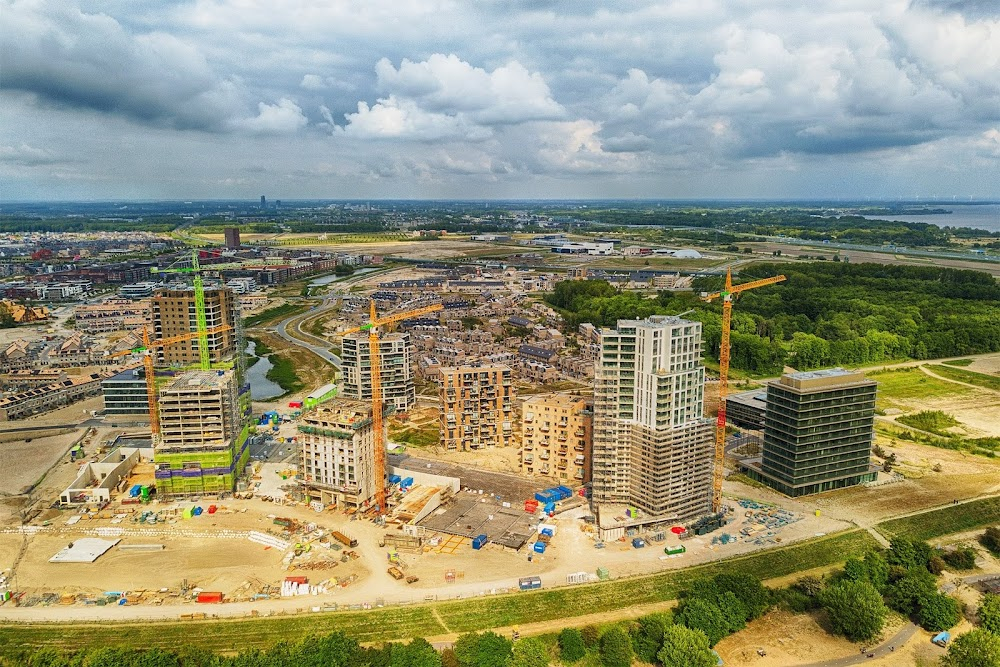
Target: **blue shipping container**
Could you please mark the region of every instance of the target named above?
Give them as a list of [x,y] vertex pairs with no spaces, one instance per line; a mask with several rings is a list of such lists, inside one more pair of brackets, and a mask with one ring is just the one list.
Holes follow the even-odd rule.
[[548,503],[552,501],[552,499],[548,493],[549,492],[535,492],[534,498],[541,503]]
[[556,488],[563,494],[563,498],[570,498],[573,494],[572,490],[568,487],[562,485]]
[[478,550],[482,548],[487,542],[487,535],[481,534],[473,539],[472,544],[473,549]]
[[541,530],[541,534],[547,536],[551,537],[554,536],[554,531],[550,528],[544,528]]
[[401,480],[401,486],[405,487],[409,487],[413,485],[414,481],[412,477],[408,477]]
[[533,548],[535,552],[540,554],[545,552],[546,548],[546,544],[542,542],[535,542]]
[[388,479],[390,483],[394,484],[398,484],[401,480],[401,477],[398,475],[389,475]]
[[139,496],[141,492],[141,488],[142,488],[140,484],[136,484],[130,488],[129,493],[130,497],[135,497]]
[[544,512],[549,513],[554,512],[555,510],[555,504],[556,503],[552,502],[551,503],[547,503],[544,507]]

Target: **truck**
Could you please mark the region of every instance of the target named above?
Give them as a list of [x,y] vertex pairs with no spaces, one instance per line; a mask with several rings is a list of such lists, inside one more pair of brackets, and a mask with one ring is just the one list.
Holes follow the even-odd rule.
[[403,572],[396,567],[392,566],[387,569],[388,574],[396,580],[400,580],[404,578]]
[[338,531],[334,531],[332,535],[337,541],[351,548],[358,547],[358,542],[356,539],[349,537],[342,533]]

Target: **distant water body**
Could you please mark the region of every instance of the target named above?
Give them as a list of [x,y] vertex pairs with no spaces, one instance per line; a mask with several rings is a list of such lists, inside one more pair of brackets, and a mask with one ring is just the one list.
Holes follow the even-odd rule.
[[885,220],[928,223],[940,226],[965,227],[985,230],[993,232],[1000,232],[1000,205],[956,205],[934,204],[932,208],[940,208],[953,211],[949,214],[907,215],[864,216],[869,219],[881,219]]

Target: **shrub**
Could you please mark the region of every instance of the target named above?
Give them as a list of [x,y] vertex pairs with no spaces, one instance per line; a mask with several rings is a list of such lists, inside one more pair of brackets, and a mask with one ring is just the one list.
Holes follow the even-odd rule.
[[700,631],[687,628],[683,626],[674,625],[665,629],[663,646],[657,655],[659,663],[673,667],[714,667],[717,663],[717,658],[710,648],[708,638]]
[[994,555],[1000,556],[1000,527],[989,527],[980,538],[979,542]]
[[586,653],[586,649],[583,636],[580,630],[576,628],[564,628],[560,633],[558,637],[558,643],[560,651],[560,658],[565,662],[574,662],[583,658]]
[[922,628],[932,632],[939,632],[954,627],[960,619],[960,606],[956,600],[946,595],[940,593],[936,593],[921,600],[917,615],[917,619]]
[[587,648],[592,648],[598,645],[600,634],[598,628],[593,625],[587,625],[582,628],[581,631],[582,638],[584,643]]
[[888,611],[881,595],[872,584],[866,581],[859,582],[845,581],[825,589],[820,598],[836,633],[841,634],[853,641],[869,640],[877,636],[882,630]]
[[975,629],[970,632],[958,636],[950,646],[943,663],[951,667],[1000,667],[1000,637],[982,629]]
[[977,613],[980,625],[986,630],[1000,637],[1000,595],[992,594],[987,594],[982,597]]
[[601,664],[607,667],[630,667],[633,656],[631,641],[625,631],[616,626],[609,629],[600,637],[600,654]]
[[632,641],[634,650],[638,659],[648,663],[656,663],[657,655],[663,644],[665,630],[673,625],[672,616],[668,613],[658,613],[639,618],[632,633]]
[[953,569],[962,570],[968,570],[976,568],[976,552],[972,549],[967,547],[963,547],[950,552],[945,553],[943,557],[944,562]]

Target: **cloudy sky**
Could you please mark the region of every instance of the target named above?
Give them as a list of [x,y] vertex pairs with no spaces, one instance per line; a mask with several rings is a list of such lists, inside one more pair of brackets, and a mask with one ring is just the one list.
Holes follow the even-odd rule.
[[0,199],[147,198],[274,198],[877,197],[1000,197],[1000,4],[994,0],[686,0],[594,2],[582,0],[0,0]]

